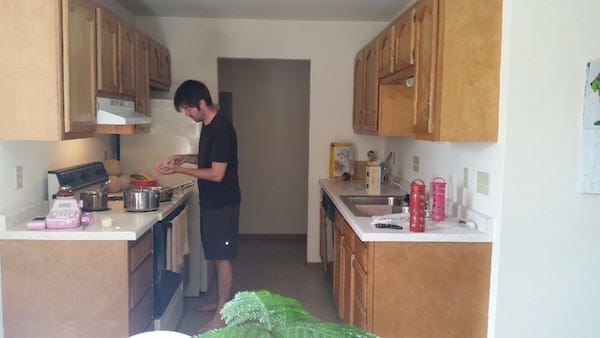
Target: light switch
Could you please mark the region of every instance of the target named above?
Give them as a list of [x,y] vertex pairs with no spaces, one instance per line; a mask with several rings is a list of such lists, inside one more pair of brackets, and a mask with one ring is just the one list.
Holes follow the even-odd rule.
[[477,192],[485,195],[489,195],[489,173],[480,171],[478,171],[477,174]]
[[21,166],[16,166],[16,188],[19,189],[23,188],[23,167]]
[[414,172],[418,172],[419,170],[420,162],[420,158],[417,156],[413,156],[413,170]]

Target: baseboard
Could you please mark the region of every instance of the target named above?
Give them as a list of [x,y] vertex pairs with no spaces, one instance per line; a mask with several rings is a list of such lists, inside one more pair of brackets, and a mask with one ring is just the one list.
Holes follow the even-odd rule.
[[306,241],[308,235],[304,234],[239,234],[239,239],[254,239],[281,240],[299,240]]

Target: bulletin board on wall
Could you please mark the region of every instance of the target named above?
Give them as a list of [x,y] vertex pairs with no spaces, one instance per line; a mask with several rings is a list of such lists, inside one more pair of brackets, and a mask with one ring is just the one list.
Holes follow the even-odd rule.
[[586,78],[584,94],[584,100],[581,137],[580,144],[580,163],[579,168],[578,191],[581,193],[589,193],[600,194],[600,59],[587,63],[586,72]]

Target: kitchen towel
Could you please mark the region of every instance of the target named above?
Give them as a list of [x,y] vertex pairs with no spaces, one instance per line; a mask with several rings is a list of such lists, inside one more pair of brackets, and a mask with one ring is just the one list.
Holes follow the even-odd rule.
[[171,222],[172,225],[171,230],[171,240],[170,242],[171,246],[168,252],[170,256],[171,266],[167,269],[176,273],[180,273],[184,264],[184,256],[189,254],[188,229],[187,214],[187,205]]

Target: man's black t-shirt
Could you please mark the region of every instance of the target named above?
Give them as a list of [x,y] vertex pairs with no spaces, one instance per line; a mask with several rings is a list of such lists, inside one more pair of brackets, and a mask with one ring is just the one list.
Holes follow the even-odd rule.
[[210,168],[213,162],[226,162],[227,166],[225,174],[221,182],[214,182],[202,179],[198,179],[198,183],[200,199],[200,206],[204,208],[216,209],[241,203],[241,196],[238,178],[237,138],[235,131],[230,121],[225,117],[217,113],[210,124],[202,126],[199,142],[198,161],[198,168]]

